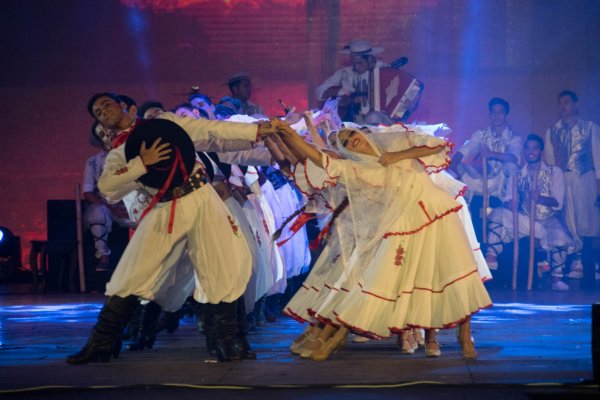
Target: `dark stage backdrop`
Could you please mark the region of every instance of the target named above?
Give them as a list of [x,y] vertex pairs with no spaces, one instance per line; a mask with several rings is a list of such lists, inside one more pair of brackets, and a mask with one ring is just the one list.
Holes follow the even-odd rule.
[[278,98],[301,109],[315,105],[314,88],[348,59],[337,51],[353,38],[369,39],[373,46],[386,48],[380,57],[388,62],[405,55],[410,60],[405,70],[425,82],[425,92],[414,118],[431,123],[446,122],[455,130],[452,139],[460,145],[469,134],[488,123],[486,103],[494,95],[509,99],[512,109],[508,120],[519,134],[541,133],[557,119],[556,94],[567,87],[578,92],[582,117],[600,122],[600,1],[590,0],[331,0],[5,0],[0,3],[0,140],[0,223],[23,237],[25,259],[29,240],[46,238],[46,200],[73,198],[75,183],[80,182],[85,159],[96,151],[87,143],[92,121],[85,108],[88,98],[97,91],[112,91],[130,95],[139,102],[156,98],[170,107],[184,100],[183,94],[194,84],[216,99],[228,93],[224,83],[233,72],[248,71],[253,79],[253,100],[263,105],[270,115],[281,114]]

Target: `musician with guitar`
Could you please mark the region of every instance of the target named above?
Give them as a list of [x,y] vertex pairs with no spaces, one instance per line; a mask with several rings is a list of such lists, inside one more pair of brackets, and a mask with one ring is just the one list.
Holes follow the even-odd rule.
[[324,81],[320,86],[316,88],[316,94],[319,100],[324,101],[331,97],[340,96],[339,113],[343,121],[352,121],[363,124],[365,116],[372,110],[369,103],[369,71],[376,67],[384,67],[388,65],[374,57],[383,51],[383,48],[376,47],[372,47],[368,41],[364,40],[353,40],[339,52],[350,55],[352,65],[338,70],[331,76]]

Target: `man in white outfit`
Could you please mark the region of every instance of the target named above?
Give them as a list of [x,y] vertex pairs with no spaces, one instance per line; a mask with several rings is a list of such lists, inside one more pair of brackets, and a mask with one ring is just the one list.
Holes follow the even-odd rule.
[[[551,266],[552,284],[552,290],[563,291],[569,290],[569,286],[562,281],[564,267],[568,252],[572,252],[575,246],[575,241],[565,224],[560,211],[563,207],[564,191],[563,174],[559,167],[546,165],[541,158],[544,147],[543,139],[539,135],[531,134],[525,140],[524,151],[525,165],[518,174],[513,176],[517,178],[517,184],[519,195],[519,200],[508,197],[507,201],[520,201],[518,217],[518,234],[520,238],[530,235],[530,203],[535,202],[534,231],[535,238],[540,240],[541,248],[547,252],[546,263]],[[489,264],[497,266],[497,257],[503,250],[503,245],[512,241],[514,232],[512,211],[508,208],[495,208],[489,216],[488,225],[488,246],[486,258]]]
[[585,121],[579,117],[577,94],[569,90],[565,90],[558,94],[558,101],[560,120],[546,132],[545,142],[546,148],[546,159],[549,165],[556,165],[564,171],[565,191],[565,202],[564,211],[565,219],[569,228],[583,243],[582,253],[576,257],[567,276],[574,279],[584,278],[583,286],[594,287],[594,258],[592,241],[600,235],[600,126],[590,121]]
[[[128,159],[125,153],[126,143],[131,132],[139,131],[146,125],[150,129],[171,131],[183,128],[192,142],[213,139],[233,139],[256,141],[273,131],[270,123],[249,124],[176,117],[173,113],[165,113],[136,127],[138,121],[125,111],[125,106],[115,94],[99,92],[88,101],[88,112],[104,126],[116,132],[99,184],[100,191],[110,202],[116,202],[136,188],[142,187],[155,196],[127,247],[107,287],[108,298],[87,343],[80,352],[67,358],[67,364],[82,364],[97,361],[107,361],[118,353],[120,346],[120,333],[137,304],[139,298],[153,300],[169,271],[184,251],[188,250],[196,275],[195,300],[213,305],[225,336],[220,338],[218,356],[221,361],[239,359],[232,341],[236,323],[231,326],[229,315],[234,302],[243,294],[251,272],[251,259],[248,248],[236,222],[212,187],[205,184],[204,167],[198,160],[191,164],[182,161],[180,155],[186,151],[161,140],[160,134],[152,143],[142,142],[137,155]],[[165,169],[165,163],[171,163],[177,174],[156,178],[165,182],[162,187],[147,183]],[[184,162],[185,172],[179,167]],[[172,177],[175,186],[170,185]]]

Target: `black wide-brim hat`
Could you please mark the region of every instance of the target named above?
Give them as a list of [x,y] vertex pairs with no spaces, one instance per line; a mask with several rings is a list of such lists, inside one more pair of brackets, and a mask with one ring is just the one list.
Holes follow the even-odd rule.
[[145,142],[146,148],[150,148],[156,139],[160,137],[161,143],[169,143],[172,151],[168,154],[169,158],[153,165],[147,166],[147,173],[138,179],[140,182],[149,187],[160,189],[165,185],[172,168],[176,169],[172,180],[167,189],[172,189],[184,183],[184,176],[179,166],[175,165],[177,150],[178,149],[182,160],[188,175],[190,175],[193,169],[195,161],[195,151],[193,143],[191,139],[184,129],[177,124],[168,120],[158,118],[145,121],[139,124],[130,134],[125,144],[125,156],[128,161],[138,156],[142,142]]

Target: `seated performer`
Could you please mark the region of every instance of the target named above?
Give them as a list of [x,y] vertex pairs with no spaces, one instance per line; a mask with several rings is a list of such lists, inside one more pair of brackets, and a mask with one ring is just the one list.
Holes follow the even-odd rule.
[[492,98],[488,104],[490,126],[476,131],[455,154],[452,158],[451,168],[457,177],[469,187],[465,197],[469,203],[474,225],[479,235],[482,225],[480,209],[483,203],[483,172],[482,161],[485,156],[487,162],[487,183],[488,203],[491,208],[500,207],[506,193],[506,178],[515,172],[518,167],[522,150],[522,142],[520,137],[513,132],[507,121],[507,117],[510,111],[510,105],[506,100],[499,98]]
[[97,122],[92,125],[92,136],[90,142],[96,147],[101,147],[100,151],[86,160],[84,169],[82,191],[86,205],[83,217],[85,228],[89,230],[94,240],[95,252],[95,257],[99,260],[95,267],[95,271],[109,271],[110,259],[111,250],[108,245],[108,236],[112,230],[112,225],[113,221],[118,223],[123,226],[130,226],[129,216],[122,202],[115,204],[109,204],[103,197],[99,195],[98,184],[98,180],[102,172],[108,151],[110,148],[110,138],[107,132]]
[[[569,286],[562,281],[563,273],[568,249],[572,250],[576,243],[559,213],[563,206],[564,192],[563,172],[559,167],[549,166],[542,161],[542,155],[544,148],[544,143],[541,137],[535,134],[529,134],[526,139],[524,146],[524,156],[526,163],[517,176],[518,182],[519,202],[518,226],[519,238],[530,235],[530,224],[529,209],[531,200],[535,202],[535,238],[541,240],[541,248],[547,251],[552,271],[552,289],[560,291],[569,290]],[[497,257],[503,250],[503,245],[512,241],[514,233],[512,211],[508,208],[496,208],[491,213],[488,222],[488,245],[486,259],[491,268],[497,268]],[[532,187],[533,182],[537,182],[536,187]],[[509,201],[513,200],[509,194]]]

